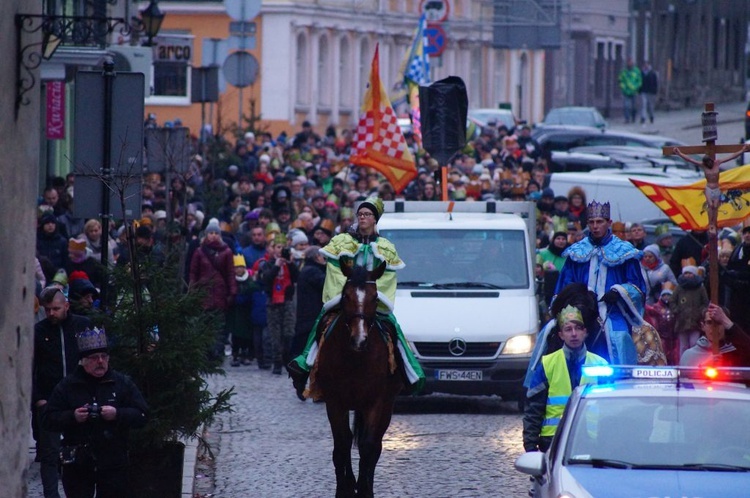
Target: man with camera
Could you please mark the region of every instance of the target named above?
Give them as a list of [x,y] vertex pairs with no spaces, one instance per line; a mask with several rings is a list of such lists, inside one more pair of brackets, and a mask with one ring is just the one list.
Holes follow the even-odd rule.
[[271,343],[273,367],[272,374],[281,375],[282,361],[289,361],[287,357],[295,327],[295,316],[294,297],[295,285],[300,270],[291,260],[290,250],[287,246],[287,237],[283,234],[277,234],[274,239],[269,245],[267,256],[257,261],[254,270],[257,274],[257,279],[263,286],[268,297],[267,306],[267,325]]
[[76,334],[92,326],[90,320],[86,317],[76,315],[70,312],[70,303],[59,287],[50,285],[41,292],[39,299],[44,309],[46,317],[35,325],[34,334],[34,354],[32,368],[32,400],[34,411],[35,434],[37,441],[37,450],[40,463],[40,472],[45,498],[60,498],[58,487],[59,471],[60,432],[47,430],[39,426],[41,414],[45,409],[49,398],[56,385],[66,376],[75,370],[78,360],[78,353],[76,341]]
[[147,405],[141,393],[129,377],[109,368],[109,358],[107,340],[104,329],[92,328],[77,334],[80,365],[56,386],[42,415],[42,424],[46,429],[63,432],[61,455],[63,489],[69,498],[110,498],[129,497],[127,449],[129,430],[143,427],[147,421]]

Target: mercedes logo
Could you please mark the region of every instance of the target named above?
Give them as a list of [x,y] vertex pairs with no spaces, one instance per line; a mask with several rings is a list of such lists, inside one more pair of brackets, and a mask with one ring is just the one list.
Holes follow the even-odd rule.
[[454,338],[449,342],[448,349],[452,356],[462,356],[466,352],[467,348],[467,344],[463,339],[459,338]]

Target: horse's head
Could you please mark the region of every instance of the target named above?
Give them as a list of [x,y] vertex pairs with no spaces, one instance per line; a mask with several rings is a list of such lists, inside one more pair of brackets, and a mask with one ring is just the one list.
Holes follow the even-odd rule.
[[350,343],[353,350],[360,351],[366,349],[368,335],[375,322],[378,301],[377,286],[376,282],[384,273],[386,265],[385,261],[372,271],[368,271],[365,266],[349,266],[345,264],[341,265],[342,272],[347,279],[346,283],[342,291],[341,307],[342,313],[341,317],[344,321],[350,334]]

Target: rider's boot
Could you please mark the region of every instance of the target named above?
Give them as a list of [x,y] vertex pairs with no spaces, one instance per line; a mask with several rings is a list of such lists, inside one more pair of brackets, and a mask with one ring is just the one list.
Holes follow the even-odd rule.
[[301,368],[299,366],[296,361],[292,361],[287,364],[287,370],[290,378],[292,378],[297,397],[302,401],[306,400],[304,393],[309,373]]

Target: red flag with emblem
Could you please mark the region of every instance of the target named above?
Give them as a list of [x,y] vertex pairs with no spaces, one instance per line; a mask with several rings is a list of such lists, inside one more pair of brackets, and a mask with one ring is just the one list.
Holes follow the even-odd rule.
[[391,104],[380,79],[379,70],[379,48],[376,44],[369,81],[362,106],[358,125],[354,139],[354,149],[350,158],[352,164],[374,168],[383,174],[393,186],[397,194],[401,192],[411,180],[417,176],[415,161],[407,146]]

